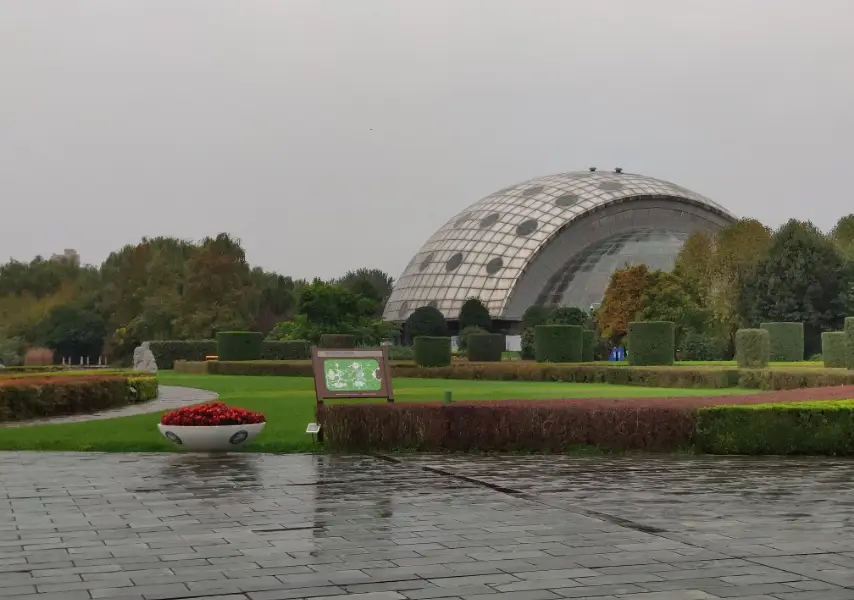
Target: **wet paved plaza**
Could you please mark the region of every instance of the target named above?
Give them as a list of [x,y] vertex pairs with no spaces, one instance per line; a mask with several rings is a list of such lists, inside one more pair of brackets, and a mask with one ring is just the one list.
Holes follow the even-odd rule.
[[647,600],[742,599],[854,599],[854,462],[828,459],[481,457],[405,456],[396,461],[367,457],[238,454],[221,457],[173,454],[0,453],[0,599],[33,597],[43,600],[204,598],[208,600],[276,600],[349,596],[353,600],[422,600],[448,598],[471,600],[556,600],[562,598]]

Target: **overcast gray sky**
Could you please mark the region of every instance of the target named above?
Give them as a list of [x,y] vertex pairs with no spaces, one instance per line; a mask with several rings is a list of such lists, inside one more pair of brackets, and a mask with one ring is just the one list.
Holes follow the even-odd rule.
[[737,213],[776,226],[788,218],[810,219],[825,229],[854,208],[854,2],[848,0],[241,0],[0,0],[0,260],[78,249],[84,262],[100,263],[109,252],[144,236],[171,235],[194,240],[226,230],[243,240],[250,262],[297,277],[331,277],[361,266],[382,268],[396,278],[418,247],[451,216],[487,194],[523,179],[597,165],[660,177],[702,193]]

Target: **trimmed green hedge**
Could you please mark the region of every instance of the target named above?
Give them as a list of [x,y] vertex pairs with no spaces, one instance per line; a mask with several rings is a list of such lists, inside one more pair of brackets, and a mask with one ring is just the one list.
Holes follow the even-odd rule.
[[474,362],[497,362],[502,360],[502,356],[506,346],[505,335],[496,333],[469,333],[467,343],[468,347],[467,354],[468,360]]
[[58,416],[91,413],[156,399],[158,392],[157,377],[141,375],[95,375],[32,377],[4,380],[0,384],[0,421],[21,421]]
[[688,332],[683,337],[678,349],[678,359],[682,361],[727,361],[733,358],[728,340],[693,332]]
[[149,343],[153,355],[160,370],[173,370],[175,360],[196,361],[204,361],[206,356],[217,354],[217,340],[156,340]]
[[356,336],[349,334],[322,334],[319,339],[318,347],[326,349],[352,349],[356,347]]
[[305,340],[289,340],[285,341],[264,341],[261,346],[261,360],[306,360],[311,358],[311,343]]
[[534,327],[534,348],[536,362],[569,363],[582,362],[583,344],[583,327],[575,325],[542,325]]
[[844,323],[844,331],[846,335],[846,346],[847,368],[854,370],[854,317],[846,317]]
[[697,447],[699,451],[715,454],[740,454],[753,455],[760,454],[783,455],[799,454],[822,455],[854,455],[854,401],[838,402],[806,402],[783,404],[732,405],[703,408],[699,409],[696,437]]
[[770,333],[765,329],[740,329],[736,331],[735,342],[736,351],[735,356],[737,363],[740,368],[762,368],[767,367],[770,360]]
[[804,360],[804,323],[788,322],[768,322],[760,324],[760,329],[764,329],[769,332],[770,340],[770,362],[794,362]]
[[825,368],[847,368],[847,336],[845,332],[823,332],[821,337],[822,341],[822,357]]
[[443,336],[419,336],[414,339],[414,351],[415,363],[421,367],[439,367],[450,366],[452,357],[451,346],[451,338]]
[[217,345],[217,353],[219,360],[228,361],[244,361],[259,360],[261,356],[261,345],[263,336],[260,332],[242,331],[234,331],[230,332],[219,332],[216,337]]
[[594,362],[594,355],[596,339],[596,332],[593,330],[585,329],[583,330],[582,347],[582,362]]
[[675,360],[675,323],[667,321],[646,321],[642,322],[629,322],[628,327],[628,335],[630,342],[630,347],[628,353],[628,363],[633,366],[647,366],[672,365]]

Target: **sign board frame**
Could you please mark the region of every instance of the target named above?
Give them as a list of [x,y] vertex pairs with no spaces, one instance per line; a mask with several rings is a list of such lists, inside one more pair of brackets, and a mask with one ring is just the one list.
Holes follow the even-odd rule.
[[[324,349],[312,347],[311,353],[317,406],[321,407],[326,399],[386,398],[389,403],[394,403],[394,396],[390,365],[387,346],[376,349]],[[358,361],[371,360],[376,361],[380,384],[379,388],[362,390],[349,389],[343,390],[331,389],[327,384],[327,373],[324,367],[326,361],[332,359],[339,359],[342,363],[348,360]]]

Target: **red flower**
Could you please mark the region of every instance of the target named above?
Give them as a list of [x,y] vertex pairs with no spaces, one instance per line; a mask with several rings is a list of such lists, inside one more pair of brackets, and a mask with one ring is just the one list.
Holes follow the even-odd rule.
[[183,426],[213,426],[238,425],[266,423],[264,414],[228,406],[220,401],[186,407],[171,411],[163,415],[161,421],[162,425]]

